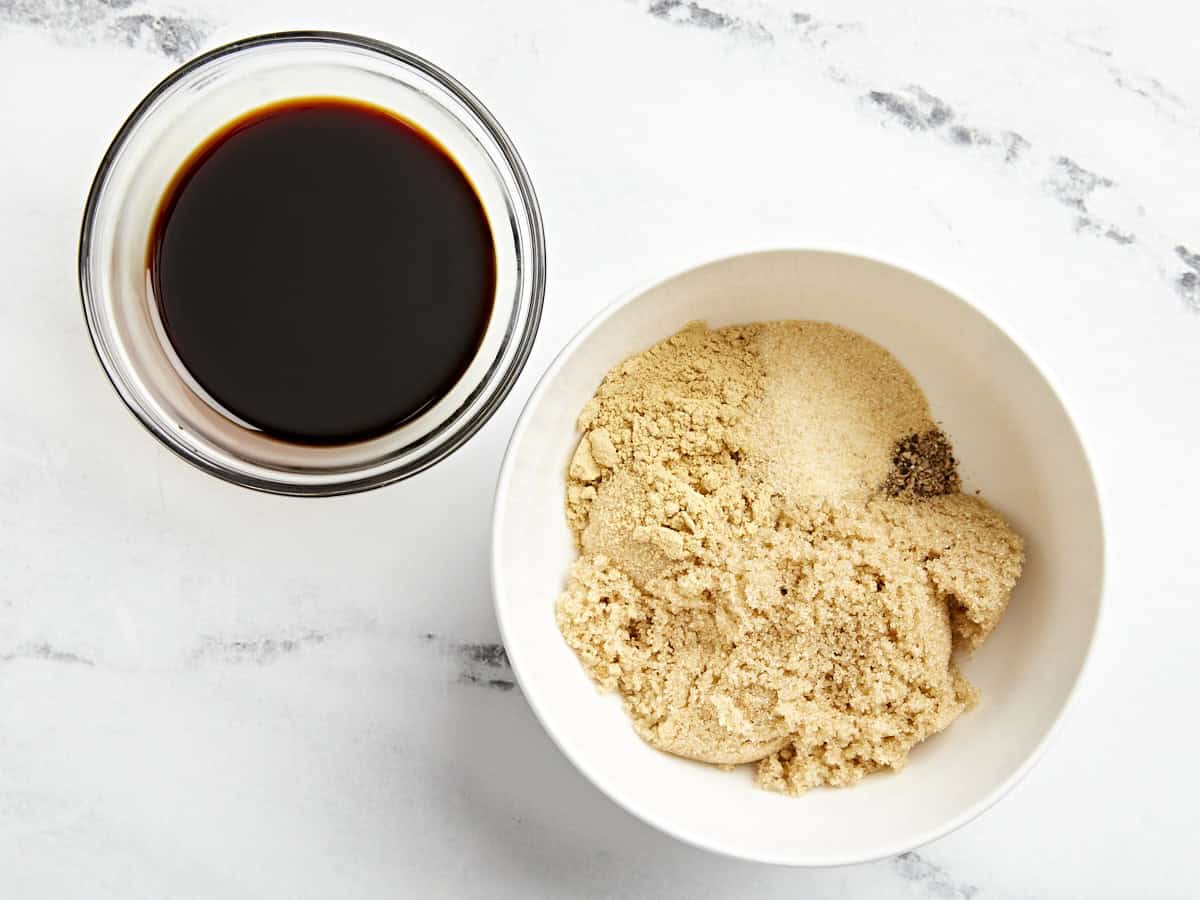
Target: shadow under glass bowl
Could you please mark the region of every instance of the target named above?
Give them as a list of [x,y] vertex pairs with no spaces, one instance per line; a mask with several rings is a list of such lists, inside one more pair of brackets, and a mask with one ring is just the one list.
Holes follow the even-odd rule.
[[[95,350],[110,380],[130,410],[159,440],[192,464],[231,483],[272,493],[315,496],[342,494],[372,489],[413,475],[443,459],[474,435],[504,400],[528,358],[540,319],[545,285],[545,248],[540,212],[530,179],[510,139],[482,103],[450,75],[415,54],[365,37],[329,32],[289,32],[247,38],[208,52],[175,71],[150,92],[122,126],[100,164],[85,209],[79,251],[79,277],[84,310]],[[179,362],[165,334],[146,270],[146,256],[156,210],[174,175],[197,147],[245,112],[291,98],[341,97],[379,106],[427,131],[449,152],[474,186],[488,218],[495,244],[497,284],[494,308],[479,349],[457,385],[418,417],[370,440],[327,446],[291,443],[235,420],[203,393]]]

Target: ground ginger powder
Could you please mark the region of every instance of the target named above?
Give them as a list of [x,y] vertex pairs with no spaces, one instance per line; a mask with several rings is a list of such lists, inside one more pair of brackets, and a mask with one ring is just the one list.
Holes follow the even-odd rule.
[[914,379],[886,350],[853,332],[826,323],[784,322],[711,329],[698,322],[612,369],[578,419],[582,437],[569,465],[565,507],[580,553],[556,609],[560,629],[599,688],[620,693],[639,736],[660,750],[721,766],[757,762],[757,784],[796,795],[816,785],[850,785],[871,772],[902,767],[912,746],[944,728],[975,701],[975,690],[957,670],[952,653],[980,646],[1001,617],[1023,563],[1022,540],[984,501],[961,493],[954,457]]

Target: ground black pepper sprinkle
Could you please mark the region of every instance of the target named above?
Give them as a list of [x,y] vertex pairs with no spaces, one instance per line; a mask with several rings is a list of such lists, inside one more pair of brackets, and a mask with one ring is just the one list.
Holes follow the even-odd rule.
[[891,497],[917,499],[953,493],[960,490],[961,482],[951,444],[943,432],[934,429],[923,433],[910,435],[899,440],[894,448],[892,458],[892,470],[883,485],[883,492]]

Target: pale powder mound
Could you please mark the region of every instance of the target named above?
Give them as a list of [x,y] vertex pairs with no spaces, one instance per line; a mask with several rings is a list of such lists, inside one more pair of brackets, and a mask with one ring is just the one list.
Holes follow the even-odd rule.
[[851,331],[825,323],[789,322],[772,324],[758,332],[756,352],[769,373],[763,403],[750,427],[749,450],[767,461],[767,477],[774,488],[796,500],[829,497],[866,496],[878,488],[890,471],[892,451],[897,441],[906,435],[924,432],[934,427],[925,397],[910,374],[885,349]]
[[652,466],[668,467],[678,477],[699,490],[722,493],[731,504],[736,500],[725,488],[737,478],[737,459],[744,453],[747,441],[743,411],[761,402],[766,377],[754,342],[761,326],[750,326],[713,331],[696,322],[677,334],[614,368],[578,417],[578,427],[585,434],[570,464],[567,492],[567,517],[577,534],[586,527],[589,505],[596,495],[594,485],[615,468],[641,472]]
[[[711,330],[696,324],[612,370],[580,416],[581,441],[568,473],[567,510],[581,553],[558,605],[558,626],[600,688],[620,692],[638,733],[654,747],[718,765],[759,761],[758,783],[795,794],[818,784],[844,785],[882,768],[899,769],[913,745],[946,726],[973,701],[974,693],[952,663],[953,646],[977,647],[997,623],[1021,568],[1021,541],[984,502],[958,493],[927,497],[882,487],[913,483],[958,486],[948,443],[934,439],[927,404],[911,377],[881,348],[842,328],[806,321]],[[923,446],[939,451],[919,458]]]

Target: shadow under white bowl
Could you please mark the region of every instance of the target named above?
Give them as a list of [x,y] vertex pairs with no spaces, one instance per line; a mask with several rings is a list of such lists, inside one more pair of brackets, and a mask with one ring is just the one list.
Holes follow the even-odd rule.
[[[1037,760],[1070,701],[1092,644],[1101,606],[1105,546],[1100,502],[1088,458],[1075,427],[1046,376],[1019,345],[979,310],[938,284],[894,266],[858,255],[822,250],[777,250],[734,256],[683,272],[616,303],[584,327],[554,361],[531,396],[515,430],[501,471],[495,503],[492,564],[496,611],[505,647],[525,696],[543,725],[569,759],[608,796],[645,821],[688,843],[740,858],[789,865],[834,865],[865,861],[903,852],[960,827],[1000,798]],[[575,555],[564,512],[564,476],[578,437],[574,420],[610,367],[699,318],[713,326],[784,319],[822,319],[856,330],[887,348],[916,378],[958,451],[965,490],[980,489],[1026,539],[1027,563],[1004,619],[985,645],[962,663],[967,676],[982,690],[982,702],[942,733],[916,747],[902,773],[878,773],[847,789],[817,789],[797,799],[755,789],[750,766],[730,772],[656,752],[636,736],[617,696],[599,694],[557,631],[553,609]]]

